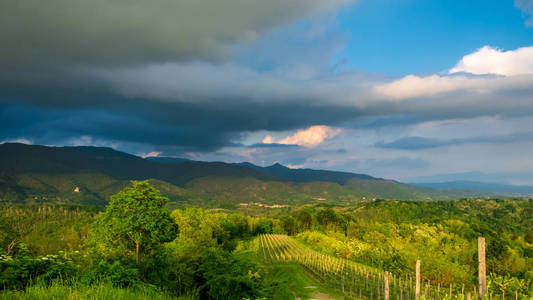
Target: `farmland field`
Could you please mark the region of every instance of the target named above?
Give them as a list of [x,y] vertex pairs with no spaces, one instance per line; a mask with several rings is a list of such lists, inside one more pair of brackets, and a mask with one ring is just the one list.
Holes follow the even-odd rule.
[[[296,262],[310,272],[321,283],[330,287],[346,297],[362,299],[380,299],[388,292],[387,299],[415,299],[415,283],[413,277],[408,276],[402,277],[385,271],[370,267],[347,260],[329,256],[315,251],[286,235],[274,234],[263,234],[256,238],[255,242],[258,249],[258,254],[266,263],[281,262]],[[439,283],[422,280],[426,283],[422,295],[427,299],[442,299],[447,298],[466,299],[464,283],[460,288],[442,287]],[[466,293],[477,297],[475,289],[466,289]]]

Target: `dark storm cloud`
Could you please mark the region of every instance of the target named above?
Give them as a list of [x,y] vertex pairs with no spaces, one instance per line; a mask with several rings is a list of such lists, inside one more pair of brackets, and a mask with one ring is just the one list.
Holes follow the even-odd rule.
[[134,143],[167,147],[178,145],[182,149],[209,151],[222,146],[232,145],[230,141],[237,138],[239,134],[229,132],[221,128],[215,129],[213,123],[209,123],[204,126],[193,125],[186,120],[177,118],[172,123],[167,119],[154,120],[158,111],[152,107],[143,110],[143,104],[130,106],[128,111],[119,106],[111,106],[104,109],[72,109],[66,110],[55,108],[47,108],[22,105],[4,105],[0,111],[1,120],[0,125],[3,129],[0,134],[0,140],[8,140],[22,138],[41,144],[60,144],[69,143],[74,139],[86,136],[96,139],[114,142]]
[[[321,44],[325,46],[307,52],[316,64],[319,59],[324,67],[332,52],[337,51],[344,40],[328,33],[302,34],[303,26],[294,26],[286,33],[280,27],[337,7],[350,0],[243,1],[239,0],[213,1],[173,0],[139,1],[80,1],[76,0],[24,1],[0,1],[0,37],[2,44],[0,55],[0,127],[0,140],[26,139],[41,144],[61,144],[83,137],[115,143],[143,145],[171,151],[182,149],[209,151],[226,146],[236,146],[245,131],[293,129],[320,123],[337,123],[351,118],[355,110],[318,103],[306,104],[306,95],[289,93],[271,104],[268,93],[260,101],[251,100],[255,91],[276,89],[268,83],[276,74],[258,82],[254,79],[247,89],[240,91],[241,81],[239,70],[248,68],[229,63],[231,70],[221,67],[229,61],[238,45],[248,45],[270,31],[279,32],[270,35],[268,40],[238,54],[251,65],[252,53],[261,48],[275,49],[280,40],[297,36],[304,45]],[[285,64],[292,59],[271,53],[277,60],[276,65]],[[179,91],[165,89],[164,82],[183,87]],[[287,49],[286,54],[294,58],[301,49]],[[335,45],[319,43],[317,39],[335,41]],[[169,70],[161,68],[168,64],[176,67]],[[167,94],[163,97],[153,96],[160,91]],[[261,59],[269,59],[267,50]]]
[[310,16],[322,10],[335,7],[346,1],[340,0],[297,0],[288,2],[283,0],[257,1],[230,0],[220,1],[172,0],[136,1],[118,0],[114,1],[96,0],[91,1],[73,0],[24,0],[5,0],[0,2],[0,36],[2,40],[2,50],[0,54],[0,66],[15,69],[23,65],[47,64],[52,65],[134,65],[181,60],[219,60],[229,57],[228,50],[236,44],[253,40],[260,34],[272,28]]
[[[214,103],[210,106],[187,103],[172,103],[125,99],[115,99],[110,103],[102,103],[88,107],[69,108],[50,106],[42,106],[29,103],[24,104],[13,101],[3,101],[0,110],[0,140],[8,140],[24,138],[39,144],[61,144],[69,141],[69,139],[85,136],[108,141],[145,144],[153,146],[168,147],[175,145],[191,151],[209,151],[226,146],[235,146],[241,136],[241,131],[270,130],[281,130],[306,126],[317,120],[326,124],[332,120],[341,121],[352,117],[356,112],[334,107],[309,107],[300,103],[276,104],[240,104]],[[291,111],[298,112],[288,115],[279,113],[279,111]],[[271,145],[256,145],[255,147],[275,147]]]

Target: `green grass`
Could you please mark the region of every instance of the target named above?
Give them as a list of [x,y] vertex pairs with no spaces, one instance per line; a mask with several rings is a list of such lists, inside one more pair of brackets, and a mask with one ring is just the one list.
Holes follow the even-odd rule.
[[27,287],[24,291],[14,291],[8,290],[0,292],[0,300],[25,299],[37,300],[54,299],[70,299],[75,300],[80,299],[92,299],[97,300],[101,299],[118,300],[136,300],[153,299],[157,300],[178,299],[195,299],[194,297],[178,298],[172,297],[161,293],[149,287],[125,288],[120,288],[114,287],[109,283],[104,282],[90,286],[78,284],[69,285],[71,284],[54,283],[48,286],[40,283]]
[[269,275],[287,284],[294,295],[302,299],[307,299],[312,298],[312,294],[318,292],[337,297],[341,297],[341,294],[330,287],[322,283],[312,276],[311,273],[299,264],[295,262],[275,262],[264,267],[269,271]]
[[[262,256],[258,253],[253,240],[247,241],[242,241],[234,252],[235,255],[241,259],[247,259],[256,263],[265,273],[265,281],[277,280],[278,284],[275,288],[279,290],[278,295],[284,295],[284,298],[276,298],[280,296],[274,296],[275,299],[293,299],[297,297],[301,299],[307,299],[314,298],[313,294],[317,292],[335,297],[334,299],[342,298],[342,294],[336,291],[331,287],[321,282],[300,264],[296,262],[265,262]],[[290,298],[286,298],[289,293]],[[287,291],[282,293],[282,290]],[[287,289],[291,291],[288,293]]]

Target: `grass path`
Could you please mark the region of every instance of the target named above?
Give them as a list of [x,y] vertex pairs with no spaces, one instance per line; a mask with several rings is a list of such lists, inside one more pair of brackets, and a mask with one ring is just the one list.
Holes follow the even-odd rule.
[[318,281],[314,276],[299,264],[294,262],[277,262],[263,267],[270,268],[275,272],[277,277],[286,280],[290,283],[291,290],[295,297],[295,299],[302,300],[309,300],[313,299],[318,300],[343,300],[344,298],[342,295]]

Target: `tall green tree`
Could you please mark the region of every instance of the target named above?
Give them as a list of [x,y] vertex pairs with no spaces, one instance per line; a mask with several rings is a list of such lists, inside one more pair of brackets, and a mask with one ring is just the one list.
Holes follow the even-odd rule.
[[132,181],[132,186],[125,188],[115,195],[111,196],[110,202],[103,214],[95,224],[95,235],[97,235],[97,239],[113,247],[121,247],[135,253],[135,259],[138,265],[140,260],[141,254],[146,254],[153,250],[157,249],[162,243],[171,241],[176,237],[178,228],[175,222],[170,218],[170,214],[165,207],[169,199],[161,195],[159,191],[150,185],[148,181]]

